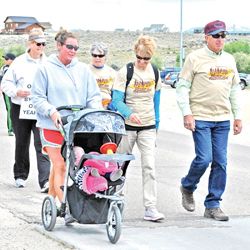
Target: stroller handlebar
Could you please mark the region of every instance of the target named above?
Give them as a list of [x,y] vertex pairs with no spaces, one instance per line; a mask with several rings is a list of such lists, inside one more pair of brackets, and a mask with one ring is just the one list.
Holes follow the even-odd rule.
[[84,154],[82,157],[82,158],[87,159],[92,159],[108,161],[121,162],[130,161],[135,159],[134,155],[130,154],[127,155],[123,154],[113,153],[115,154],[97,154],[99,155],[93,154]]
[[84,108],[84,106],[82,105],[66,105],[64,106],[60,106],[56,108],[58,112],[59,111],[64,110],[69,110],[73,112],[76,111],[83,110]]
[[80,105],[67,105],[63,106],[60,106],[56,108],[58,112],[63,111],[71,111],[70,114],[68,114],[64,116],[61,117],[62,123],[64,125],[68,123],[68,116],[69,116],[75,112],[79,111],[84,109],[84,106]]

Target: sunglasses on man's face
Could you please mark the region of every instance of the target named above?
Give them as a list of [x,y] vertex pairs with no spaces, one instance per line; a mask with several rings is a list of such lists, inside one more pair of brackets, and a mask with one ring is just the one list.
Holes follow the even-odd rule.
[[102,54],[92,54],[92,57],[96,57],[95,58],[97,57],[102,58],[106,55]]
[[41,46],[46,46],[46,43],[45,42],[39,43],[36,42],[36,45],[40,47]]
[[149,61],[151,58],[152,57],[142,57],[138,55],[136,55],[136,58],[139,60]]
[[216,39],[221,38],[225,38],[226,37],[226,33],[220,33],[212,35],[211,36]]
[[65,44],[66,48],[70,50],[74,50],[73,49],[76,51],[80,48],[77,46],[72,45],[68,44]]

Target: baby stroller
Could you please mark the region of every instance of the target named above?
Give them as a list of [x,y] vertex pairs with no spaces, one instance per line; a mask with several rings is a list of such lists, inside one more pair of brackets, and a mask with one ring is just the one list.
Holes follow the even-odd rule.
[[[134,156],[129,154],[117,154],[116,149],[121,140],[122,136],[126,134],[124,119],[121,115],[115,112],[106,110],[83,109],[82,107],[73,105],[60,107],[58,109],[62,115],[62,121],[61,132],[64,136],[64,141],[61,152],[66,162],[66,170],[63,188],[63,200],[57,209],[54,197],[49,195],[45,197],[42,206],[42,221],[44,228],[48,231],[52,231],[55,225],[57,217],[65,217],[67,208],[75,221],[81,224],[106,224],[106,230],[110,242],[114,244],[119,240],[121,232],[122,214],[124,206],[124,198],[122,192],[125,182],[125,177],[127,168],[130,161],[134,159]],[[109,176],[108,170],[101,178],[105,178],[107,186],[99,191],[86,192],[86,186],[92,177],[85,178],[85,186],[83,182],[79,182],[79,173],[82,173],[84,168],[90,174],[89,167],[93,162],[98,164],[104,162],[106,166],[115,166],[122,171],[122,176],[113,182]],[[74,147],[79,147],[83,148],[84,152],[76,166],[75,162]]]

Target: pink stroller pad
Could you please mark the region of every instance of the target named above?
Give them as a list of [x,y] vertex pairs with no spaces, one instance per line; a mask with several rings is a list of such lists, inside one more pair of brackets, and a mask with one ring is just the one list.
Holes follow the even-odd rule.
[[104,177],[100,176],[101,177],[91,176],[91,175],[87,177],[87,183],[86,181],[87,187],[89,194],[92,194],[98,191],[104,191],[108,189],[108,185],[107,181]]
[[117,163],[113,162],[108,162],[108,161],[92,159],[89,159],[84,162],[84,166],[86,166],[98,169],[100,175],[106,175],[104,174],[109,173],[117,170],[118,168]]
[[73,148],[75,159],[74,165],[75,164],[77,166],[79,165],[81,158],[84,153],[84,152],[83,148],[78,146],[74,146]]
[[76,173],[75,180],[78,185],[79,189],[82,190],[88,194],[90,194],[87,186],[87,179],[90,174],[91,170],[89,167],[84,167],[81,169]]

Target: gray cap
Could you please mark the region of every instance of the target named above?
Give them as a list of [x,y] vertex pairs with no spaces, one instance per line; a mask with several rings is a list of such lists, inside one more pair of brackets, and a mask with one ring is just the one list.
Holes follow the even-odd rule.
[[38,43],[46,42],[46,39],[43,31],[41,30],[43,29],[37,28],[33,28],[31,31],[30,29],[29,36],[28,40],[30,41],[34,41]]
[[107,45],[105,43],[101,42],[96,42],[92,44],[90,52],[92,53],[90,54],[97,54],[95,53],[107,55],[108,51]]

